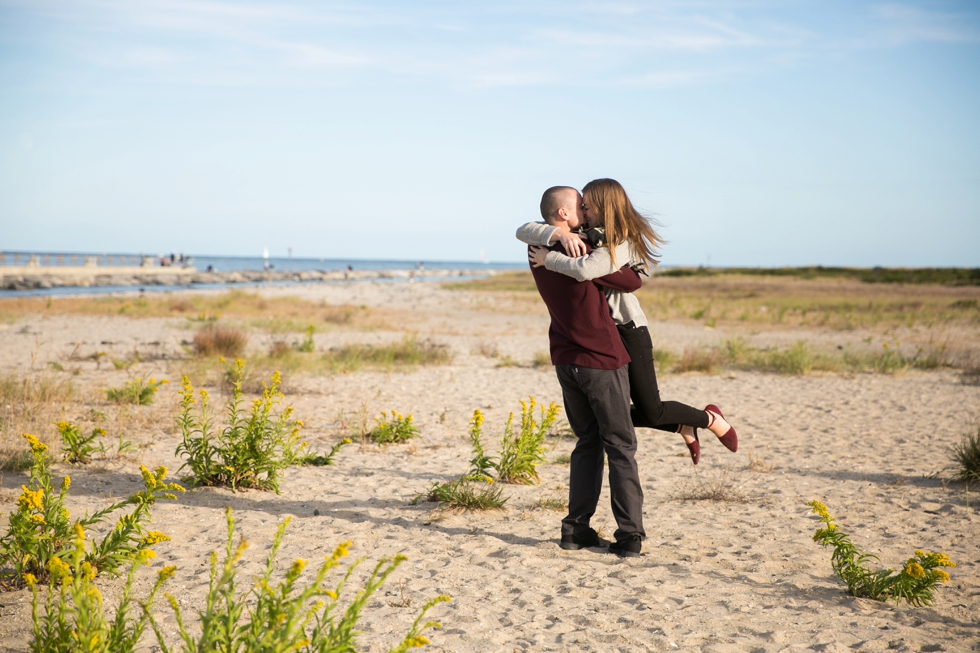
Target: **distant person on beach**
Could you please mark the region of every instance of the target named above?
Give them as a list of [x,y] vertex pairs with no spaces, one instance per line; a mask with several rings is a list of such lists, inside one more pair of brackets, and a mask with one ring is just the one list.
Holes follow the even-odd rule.
[[[561,230],[549,223],[527,223],[518,229],[517,238],[530,245],[529,258],[534,269],[543,267],[582,282],[602,277],[627,264],[644,271],[656,263],[656,251],[663,241],[655,232],[649,220],[636,210],[619,182],[611,179],[598,179],[588,183],[582,191],[583,233]],[[680,433],[689,449],[693,464],[698,464],[700,453],[699,428],[708,428],[731,451],[737,451],[737,434],[716,406],[710,403],[703,411],[676,401],[661,401],[647,320],[634,294],[605,286],[604,290],[611,315],[630,357],[629,384],[633,407],[631,411],[633,426]],[[568,254],[547,247],[554,243],[561,243]]]
[[[634,270],[625,267],[585,283],[533,264],[531,269],[538,290],[551,316],[549,335],[551,357],[562,389],[566,415],[577,440],[570,459],[569,510],[561,525],[561,548],[570,550],[608,546],[610,551],[622,556],[639,556],[645,535],[642,517],[643,496],[635,456],[637,441],[630,417],[628,366],[629,357],[610,315],[608,304],[599,285],[628,293],[640,287],[640,279]],[[571,187],[553,187],[544,192],[540,208],[545,221],[559,231],[569,234],[583,224],[582,197]],[[611,505],[617,527],[612,544],[600,538],[589,523],[598,505],[602,486],[604,457],[608,458]],[[556,242],[552,250],[564,252],[562,245]]]

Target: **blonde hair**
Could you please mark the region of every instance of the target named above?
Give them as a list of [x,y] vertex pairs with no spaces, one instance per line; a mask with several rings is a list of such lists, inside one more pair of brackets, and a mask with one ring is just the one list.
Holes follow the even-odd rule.
[[611,179],[597,179],[590,182],[583,188],[582,193],[590,208],[601,218],[613,265],[616,266],[615,249],[621,243],[628,242],[635,257],[648,266],[656,266],[659,255],[655,252],[664,242],[653,228],[655,221],[642,215],[635,209],[622,186],[618,181]]

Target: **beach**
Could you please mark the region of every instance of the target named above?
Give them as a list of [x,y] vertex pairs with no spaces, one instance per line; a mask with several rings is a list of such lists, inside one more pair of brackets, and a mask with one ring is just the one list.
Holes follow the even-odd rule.
[[[470,457],[469,420],[477,408],[485,415],[484,442],[495,453],[506,421],[530,396],[543,405],[563,403],[553,368],[541,360],[548,349],[548,313],[525,281],[514,291],[434,283],[341,283],[248,289],[260,298],[254,317],[209,316],[249,332],[246,360],[262,359],[255,382],[275,367],[267,354],[277,341],[295,346],[307,321],[316,320],[315,353],[352,344],[377,346],[410,338],[445,347],[452,358],[443,364],[329,370],[295,365],[283,371],[283,391],[313,450],[325,451],[346,436],[356,440],[339,451],[334,466],[288,468],[280,492],[201,487],[152,507],[152,528],[170,536],[137,580],[137,596],[145,595],[160,567],[178,566],[167,586],[188,616],[203,608],[208,585],[208,554],[226,545],[225,506],[231,507],[239,534],[251,543],[241,563],[241,588],[260,571],[279,523],[291,517],[276,565],[283,574],[297,557],[316,562],[349,539],[352,559],[367,557],[350,580],[349,600],[380,558],[402,554],[408,558],[370,600],[357,626],[363,651],[385,651],[398,643],[427,599],[444,594],[453,598],[427,614],[443,628],[427,631],[431,651],[967,651],[980,649],[980,501],[975,488],[953,482],[949,449],[978,427],[980,386],[969,382],[962,369],[980,349],[980,325],[975,321],[913,325],[857,324],[849,328],[781,322],[738,324],[648,312],[653,343],[678,355],[738,339],[758,351],[805,341],[818,352],[881,350],[884,342],[912,357],[942,339],[958,365],[909,366],[884,373],[814,370],[792,375],[722,365],[710,371],[662,373],[662,397],[700,406],[715,402],[739,432],[739,451],[731,454],[708,431],[701,431],[702,461],[695,468],[679,436],[640,428],[637,458],[644,494],[645,540],[640,558],[559,549],[560,502],[567,500],[569,437],[548,438],[538,485],[503,485],[503,510],[449,511],[415,497],[468,471]],[[54,477],[71,474],[71,514],[95,511],[142,488],[139,466],[165,466],[178,478],[176,413],[182,373],[209,391],[218,409],[229,397],[220,362],[203,362],[192,353],[193,333],[210,319],[187,306],[204,292],[218,298],[224,289],[169,294],[170,314],[142,314],[137,293],[121,297],[127,311],[83,307],[80,298],[0,304],[0,376],[71,383],[75,391],[50,414],[134,442],[134,451],[83,465],[56,464]],[[920,607],[851,597],[830,566],[830,552],[811,539],[820,524],[806,503],[821,500],[857,545],[879,557],[881,566],[900,570],[915,549],[947,554],[956,564],[932,605]],[[0,592],[0,650],[27,651],[30,634],[30,590]],[[405,444],[377,445],[358,440],[359,429],[391,409],[412,417],[421,434]],[[102,391],[137,377],[168,380],[148,407],[110,404]],[[0,533],[26,482],[25,472],[4,471],[0,499]],[[615,531],[606,484],[593,525],[608,538]],[[153,609],[169,642],[176,642],[176,623],[165,600]],[[123,580],[99,577],[107,608],[115,605]],[[265,319],[261,304],[294,306],[296,315]],[[975,302],[980,290],[966,287],[942,301]],[[54,426],[39,423],[41,438],[55,446]],[[144,650],[158,650],[150,632]]]

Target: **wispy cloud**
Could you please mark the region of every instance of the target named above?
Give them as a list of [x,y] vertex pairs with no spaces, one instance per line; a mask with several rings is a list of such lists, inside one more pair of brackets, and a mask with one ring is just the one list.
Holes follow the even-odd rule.
[[0,7],[10,7],[40,23],[36,38],[58,40],[57,49],[73,48],[79,60],[167,71],[171,79],[210,79],[238,85],[251,76],[254,83],[308,83],[308,75],[357,68],[476,87],[545,85],[568,82],[574,75],[581,83],[668,86],[704,83],[729,75],[766,70],[773,60],[791,66],[810,57],[870,48],[893,48],[916,42],[980,43],[978,10],[943,11],[917,4],[844,5],[831,26],[820,3],[784,5],[755,2],[594,2],[560,3],[549,0],[449,6],[387,2],[239,2],[175,0],[131,0],[127,2],[43,0],[32,2],[0,0]]

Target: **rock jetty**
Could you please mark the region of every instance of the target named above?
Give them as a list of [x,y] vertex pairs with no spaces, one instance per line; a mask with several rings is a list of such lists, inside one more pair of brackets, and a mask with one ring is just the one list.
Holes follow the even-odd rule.
[[6,267],[0,266],[0,288],[8,290],[29,290],[59,287],[130,286],[224,284],[268,282],[325,282],[370,280],[374,279],[383,280],[485,276],[492,275],[499,271],[485,269],[463,270],[354,270],[332,271],[305,270],[299,271],[268,270],[220,272],[198,272],[195,268],[147,267],[114,268],[108,267]]

